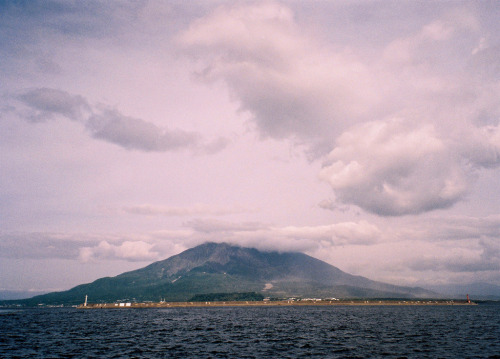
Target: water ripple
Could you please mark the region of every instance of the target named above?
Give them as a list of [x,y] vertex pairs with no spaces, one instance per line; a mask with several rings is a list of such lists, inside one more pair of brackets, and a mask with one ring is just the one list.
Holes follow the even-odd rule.
[[0,310],[0,358],[62,358],[75,357],[98,358],[163,358],[178,357],[201,358],[295,358],[299,357],[322,358],[360,358],[375,357],[410,358],[500,358],[500,305],[481,305],[470,307],[369,306],[307,307],[245,307],[203,308],[88,310],[66,309]]

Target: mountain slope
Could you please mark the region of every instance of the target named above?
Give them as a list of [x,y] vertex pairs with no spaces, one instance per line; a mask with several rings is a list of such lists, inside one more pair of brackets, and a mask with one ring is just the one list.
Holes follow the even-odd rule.
[[157,301],[163,298],[169,301],[185,301],[197,294],[216,293],[255,292],[274,297],[353,297],[403,298],[436,296],[435,293],[419,288],[402,287],[374,281],[363,277],[350,275],[331,265],[302,253],[289,253],[267,252],[225,244],[207,243],[187,250],[179,254],[137,270],[124,273],[113,278],[105,277],[88,284],[80,285],[64,292],[57,292],[39,296],[23,301],[27,304],[74,304],[81,303],[87,294],[91,302],[107,302],[120,300]]

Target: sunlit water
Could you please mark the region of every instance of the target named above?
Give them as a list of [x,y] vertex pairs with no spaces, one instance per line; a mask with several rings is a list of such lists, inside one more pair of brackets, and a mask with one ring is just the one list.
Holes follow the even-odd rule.
[[500,358],[500,305],[479,305],[475,306],[344,306],[322,307],[235,307],[213,308],[133,309],[101,309],[89,310],[67,309],[0,309],[0,358],[165,358],[299,358],[307,357],[328,358],[372,358],[376,357],[405,358]]

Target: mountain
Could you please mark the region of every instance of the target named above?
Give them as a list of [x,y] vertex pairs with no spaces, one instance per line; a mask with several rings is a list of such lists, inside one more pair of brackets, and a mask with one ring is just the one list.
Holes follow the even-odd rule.
[[13,300],[30,298],[34,296],[35,295],[39,295],[47,293],[47,291],[26,291],[6,290],[0,290],[0,300]]
[[63,292],[56,292],[38,296],[22,301],[24,305],[51,304],[81,304],[87,294],[90,302],[111,302],[119,300],[138,301],[158,301],[162,299],[169,301],[186,301],[196,295],[214,293],[256,292],[265,296],[284,298],[288,297],[387,298],[437,297],[436,293],[420,288],[402,287],[374,281],[360,276],[350,275],[331,265],[302,253],[290,253],[268,252],[221,243],[205,243],[164,260],[153,263],[141,269],[124,273],[114,277],[105,277],[88,284],[84,284]]

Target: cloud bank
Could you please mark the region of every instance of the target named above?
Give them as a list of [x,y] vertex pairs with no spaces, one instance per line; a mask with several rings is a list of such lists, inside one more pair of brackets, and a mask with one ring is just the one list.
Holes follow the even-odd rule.
[[225,242],[267,250],[306,252],[343,269],[370,277],[370,273],[385,273],[395,282],[408,283],[412,277],[425,278],[429,284],[447,279],[466,282],[476,280],[499,280],[500,246],[497,239],[500,235],[500,216],[483,217],[431,217],[426,223],[407,221],[383,230],[379,225],[363,220],[313,226],[280,226],[258,222],[235,222],[210,219],[193,219],[185,222],[183,230],[167,230],[138,234],[92,235],[49,233],[0,233],[0,256],[6,258],[47,258],[75,260],[82,262],[106,261],[148,262],[165,259],[186,249],[208,241]]

